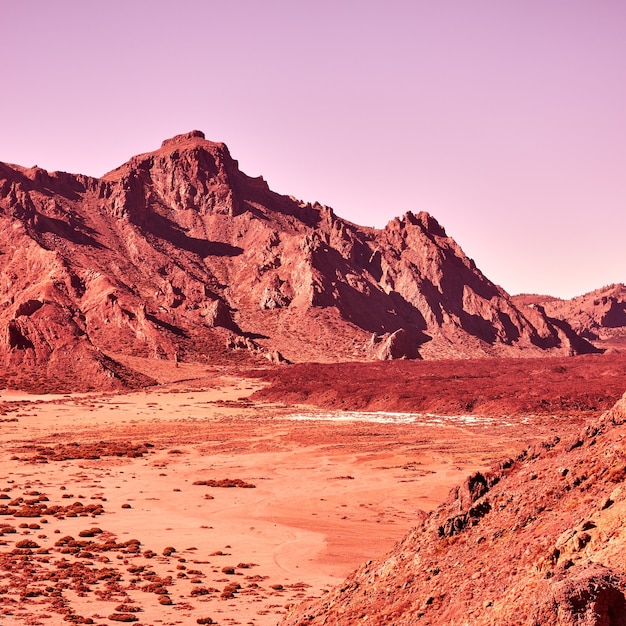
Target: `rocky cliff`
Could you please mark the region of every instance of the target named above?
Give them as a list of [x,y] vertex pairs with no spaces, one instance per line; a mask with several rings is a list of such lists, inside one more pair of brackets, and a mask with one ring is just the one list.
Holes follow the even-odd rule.
[[224,144],[206,141],[202,132],[196,131],[165,141],[159,150],[138,156],[100,179],[0,163],[0,364],[3,369],[0,385],[34,387],[52,381],[60,389],[144,384],[150,381],[121,365],[123,355],[219,363],[264,360],[314,361],[487,356],[535,356],[543,354],[574,354],[594,349],[564,322],[551,318],[538,308],[516,307],[508,295],[483,275],[431,215],[407,213],[380,230],[361,227],[337,217],[331,208],[273,193],[262,178],[251,178],[241,172]]
[[518,305],[533,305],[541,308],[550,317],[566,321],[576,332],[596,345],[608,348],[623,348],[626,344],[626,286],[622,284],[613,284],[569,300],[565,300],[536,295],[522,295],[513,297],[513,301]]
[[609,412],[580,432],[569,432],[500,462],[490,473],[476,473],[451,492],[447,502],[430,515],[416,513],[416,527],[384,557],[365,563],[339,587],[319,600],[296,608],[283,621],[284,626],[313,626],[319,624],[363,625],[500,625],[620,626],[626,624],[626,534],[623,527],[626,516],[626,394]]

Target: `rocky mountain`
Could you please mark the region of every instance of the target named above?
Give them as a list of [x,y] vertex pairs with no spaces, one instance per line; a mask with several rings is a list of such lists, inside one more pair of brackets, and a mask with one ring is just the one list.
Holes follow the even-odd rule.
[[576,332],[596,345],[608,348],[626,347],[626,286],[622,284],[613,284],[569,300],[528,294],[513,297],[513,301],[518,305],[532,305],[536,307],[541,307],[544,312],[551,317],[566,321]]
[[623,527],[626,516],[626,394],[609,413],[580,432],[563,434],[501,462],[489,473],[476,473],[451,492],[448,501],[430,515],[416,513],[416,527],[384,557],[365,563],[338,587],[319,600],[296,607],[283,621],[283,626],[312,626],[324,624],[359,625],[496,625],[623,626],[626,622],[626,534]]
[[200,131],[167,139],[158,150],[134,158],[100,179],[0,163],[0,345],[1,385],[69,389],[147,384],[151,381],[129,368],[125,356],[218,363],[270,360],[310,361],[487,356],[535,356],[543,354],[574,354],[594,349],[565,323],[536,308],[516,306],[508,295],[483,275],[431,215],[407,213],[381,229],[364,228],[337,217],[331,208],[273,193],[262,178],[252,178],[241,172],[224,144],[208,142]]

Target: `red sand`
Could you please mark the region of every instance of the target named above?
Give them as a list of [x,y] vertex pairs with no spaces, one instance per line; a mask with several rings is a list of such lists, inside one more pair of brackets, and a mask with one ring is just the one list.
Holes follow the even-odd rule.
[[[104,625],[120,604],[142,609],[134,614],[141,624],[174,624],[209,617],[221,624],[275,624],[288,605],[322,593],[363,561],[389,549],[420,517],[418,509],[431,510],[445,498],[449,489],[474,470],[488,466],[492,460],[521,447],[529,439],[524,429],[485,422],[425,425],[345,421],[293,421],[288,415],[308,408],[256,404],[238,399],[258,389],[258,382],[222,378],[220,388],[204,391],[173,384],[156,392],[119,395],[63,396],[50,401],[5,393],[0,396],[4,411],[1,435],[0,487],[9,498],[0,502],[19,512],[25,501],[46,497],[39,505],[66,507],[75,503],[104,506],[101,515],[46,515],[42,508],[34,519],[2,514],[0,522],[17,530],[2,536],[0,619],[23,624],[46,623],[45,614]],[[84,572],[72,583],[67,562],[96,576],[103,567],[112,568],[115,579],[92,582]],[[255,488],[224,488],[194,485],[196,481],[242,480]],[[142,542],[136,554],[121,546],[132,538]],[[32,538],[39,548],[17,548],[18,541]],[[81,532],[97,526],[104,534],[81,538]],[[66,535],[85,545],[55,545]],[[551,426],[538,424],[532,431],[534,439]],[[20,559],[28,563],[29,575],[21,574]],[[114,540],[113,548],[102,550],[104,540]],[[233,581],[241,586],[232,593],[227,590]],[[35,522],[40,528],[20,527]],[[150,585],[157,593],[141,590]]]

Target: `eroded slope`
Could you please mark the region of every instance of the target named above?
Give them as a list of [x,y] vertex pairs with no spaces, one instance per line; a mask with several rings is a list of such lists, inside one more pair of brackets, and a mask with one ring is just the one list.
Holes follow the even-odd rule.
[[625,528],[626,510],[626,446],[626,395],[605,416],[574,436],[555,437],[497,465],[490,473],[473,475],[460,487],[451,492],[447,502],[421,522],[417,516],[418,526],[385,557],[366,563],[330,594],[318,601],[298,607],[283,623],[288,626],[322,624],[430,624],[589,625],[624,625],[626,618]]

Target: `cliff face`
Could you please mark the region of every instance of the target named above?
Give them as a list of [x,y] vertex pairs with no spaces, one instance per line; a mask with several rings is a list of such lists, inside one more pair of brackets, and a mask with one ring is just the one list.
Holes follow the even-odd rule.
[[253,179],[240,172],[225,145],[206,141],[199,130],[165,141],[159,150],[139,156],[99,179],[0,163],[0,298],[0,359],[8,384],[24,382],[24,371],[30,371],[32,381],[76,379],[77,368],[94,385],[142,384],[147,382],[116,362],[116,354],[213,362],[251,361],[259,358],[327,361],[372,358],[423,358],[573,354],[594,349],[572,332],[568,325],[530,308],[518,309],[504,291],[489,281],[429,214],[406,214],[380,230],[364,228],[338,218],[330,208],[273,193],[261,178]]
[[430,515],[416,514],[416,527],[384,557],[364,564],[340,586],[319,600],[296,608],[282,621],[285,626],[328,624],[355,625],[393,624],[398,626],[423,624],[539,626],[545,624],[593,626],[626,624],[626,535],[623,528],[626,515],[626,447],[626,394],[604,417],[582,430],[528,449],[515,458],[504,460],[489,473],[470,476],[463,485],[451,491],[448,501]]

